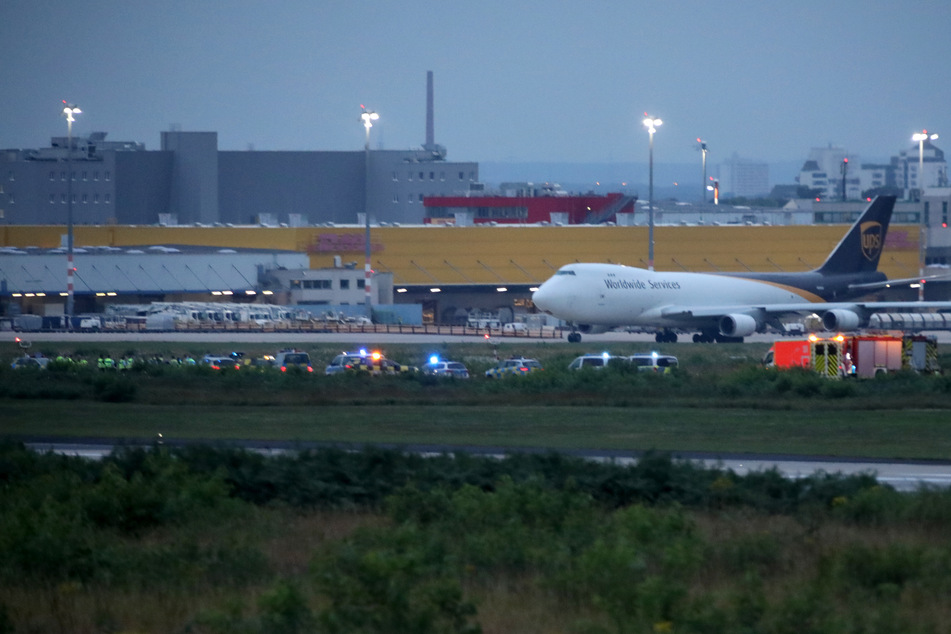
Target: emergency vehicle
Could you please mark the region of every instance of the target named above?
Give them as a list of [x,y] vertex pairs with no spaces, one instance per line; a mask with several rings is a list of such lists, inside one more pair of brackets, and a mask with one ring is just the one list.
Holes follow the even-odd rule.
[[871,334],[841,335],[829,338],[821,338],[812,334],[806,339],[777,340],[763,358],[763,363],[768,367],[785,368],[800,367],[814,370],[823,376],[834,378],[849,376],[862,377],[872,377],[878,374],[908,369],[918,372],[938,372],[936,339],[919,335]]

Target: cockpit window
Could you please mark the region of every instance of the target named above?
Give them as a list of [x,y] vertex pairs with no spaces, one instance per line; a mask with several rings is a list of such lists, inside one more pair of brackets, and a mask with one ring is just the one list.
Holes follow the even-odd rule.
[[557,270],[556,275],[570,275],[574,276],[575,275],[575,271],[570,269],[562,269],[558,271]]

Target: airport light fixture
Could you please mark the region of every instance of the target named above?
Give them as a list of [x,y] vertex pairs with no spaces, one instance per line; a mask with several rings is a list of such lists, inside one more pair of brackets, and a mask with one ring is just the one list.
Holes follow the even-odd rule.
[[375,111],[367,110],[365,106],[361,104],[362,112],[360,118],[366,131],[365,150],[365,182],[364,201],[365,235],[365,306],[368,318],[372,319],[371,293],[372,281],[371,256],[370,216],[369,201],[370,171],[370,130],[373,125],[373,121],[379,120],[379,115]]
[[[921,282],[918,288],[918,301],[924,301],[924,279],[927,221],[923,207],[920,215],[919,238],[919,275]],[[923,195],[924,186],[923,163],[924,142],[927,140],[934,140],[938,138],[938,134],[934,133],[929,134],[926,129],[921,132],[913,134],[912,140],[918,142],[919,146],[919,162],[917,179],[919,203]]]
[[75,270],[73,260],[74,241],[73,232],[72,189],[72,125],[75,120],[74,115],[83,113],[80,108],[63,100],[64,107],[62,112],[66,119],[68,128],[66,160],[67,164],[66,174],[67,179],[67,295],[65,311],[67,320],[67,329],[72,331],[72,318],[74,314],[74,282],[73,278]]
[[653,200],[653,143],[654,135],[656,128],[663,124],[661,119],[652,117],[645,112],[645,118],[643,122],[649,133],[649,199],[648,216],[649,220],[648,253],[648,270],[654,271],[654,223]]

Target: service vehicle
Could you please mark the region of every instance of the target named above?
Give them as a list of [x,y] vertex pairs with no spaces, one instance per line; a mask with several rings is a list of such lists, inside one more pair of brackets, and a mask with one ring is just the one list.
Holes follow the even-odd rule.
[[503,334],[527,334],[528,330],[527,324],[520,322],[509,322],[511,323],[506,323],[502,326],[502,330]]
[[426,375],[452,377],[462,379],[467,379],[471,377],[466,366],[459,362],[446,360],[442,360],[437,357],[431,357],[428,363],[422,366],[421,371]]
[[660,354],[656,352],[649,353],[636,353],[627,357],[629,363],[637,367],[638,371],[652,371],[660,373],[668,373],[678,366],[678,360],[676,356]]
[[513,358],[502,360],[495,367],[491,368],[484,373],[487,378],[500,378],[511,375],[526,375],[533,372],[542,370],[543,368],[540,362],[534,359],[519,357],[513,357]]
[[312,373],[313,369],[310,358],[308,353],[293,349],[279,351],[274,356],[274,365],[282,372],[287,372],[288,368],[297,368],[308,373]]
[[813,335],[803,339],[777,340],[763,358],[763,363],[768,367],[784,368],[799,367],[810,369],[830,378],[851,377],[874,377],[875,375],[907,369],[919,372],[939,372],[936,339],[918,335],[875,334],[841,335],[825,338]]
[[606,352],[599,354],[588,354],[577,357],[569,364],[568,369],[573,370],[579,370],[587,368],[599,370],[608,366],[609,364],[623,361],[627,361],[625,357],[616,356]]

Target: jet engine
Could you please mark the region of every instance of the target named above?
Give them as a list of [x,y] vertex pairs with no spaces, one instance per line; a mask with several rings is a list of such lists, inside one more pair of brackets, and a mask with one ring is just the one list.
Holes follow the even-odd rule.
[[860,325],[861,319],[859,315],[851,310],[843,309],[836,309],[825,312],[822,316],[822,322],[825,329],[831,331],[849,331],[858,329]]
[[577,324],[577,330],[583,333],[588,334],[602,334],[611,330],[613,330],[611,326],[596,325],[584,324]]
[[753,334],[757,329],[757,322],[753,317],[743,314],[728,314],[720,318],[719,325],[720,334],[729,337],[744,337]]

